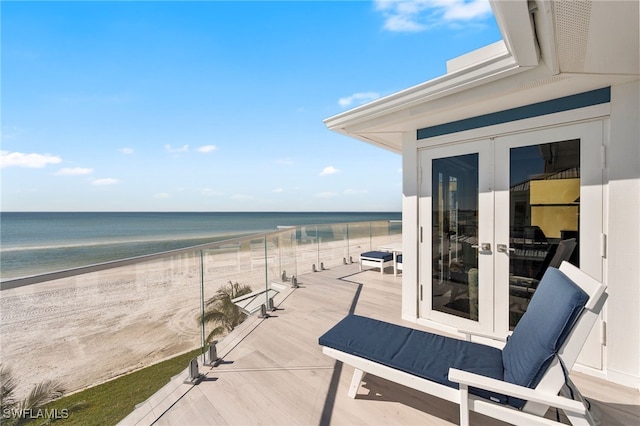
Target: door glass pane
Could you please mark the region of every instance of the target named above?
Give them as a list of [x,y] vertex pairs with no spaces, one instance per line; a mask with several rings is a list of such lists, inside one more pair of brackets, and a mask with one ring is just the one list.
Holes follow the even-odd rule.
[[525,311],[541,277],[549,266],[558,267],[564,259],[578,266],[580,187],[580,139],[510,149],[510,328],[513,329]]
[[433,237],[432,246],[433,250],[432,297],[432,306],[435,310],[478,321],[478,253],[475,247],[478,243],[478,164],[478,154],[464,155],[433,160],[432,191],[432,218]]

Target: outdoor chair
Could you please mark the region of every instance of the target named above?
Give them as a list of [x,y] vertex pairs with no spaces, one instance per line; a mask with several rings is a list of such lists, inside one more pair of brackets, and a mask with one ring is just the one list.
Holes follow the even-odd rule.
[[364,267],[380,268],[381,275],[384,273],[384,269],[388,266],[393,266],[394,262],[394,257],[392,252],[382,251],[371,251],[360,254],[360,264],[359,268],[361,272]]
[[[319,342],[325,354],[355,368],[348,395],[355,398],[363,378],[368,373],[435,396],[460,405],[460,424],[468,425],[470,410],[513,424],[548,425],[558,423],[544,417],[551,406],[563,411],[573,425],[595,424],[584,400],[568,376],[607,298],[606,287],[571,264],[564,262],[559,269],[549,267],[532,298],[528,309],[502,348],[473,342],[469,336],[463,340],[421,331],[356,315],[349,315],[320,337]],[[566,396],[568,390],[572,398]]]

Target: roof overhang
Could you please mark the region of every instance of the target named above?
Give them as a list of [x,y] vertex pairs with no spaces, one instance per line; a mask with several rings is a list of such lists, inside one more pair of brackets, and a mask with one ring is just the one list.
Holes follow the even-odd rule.
[[638,28],[639,2],[633,1],[519,1],[492,1],[492,7],[503,36],[503,40],[448,62],[445,75],[326,119],[325,124],[329,129],[395,152],[402,152],[403,134],[420,128],[432,126],[604,87],[638,79],[640,74],[639,35]]

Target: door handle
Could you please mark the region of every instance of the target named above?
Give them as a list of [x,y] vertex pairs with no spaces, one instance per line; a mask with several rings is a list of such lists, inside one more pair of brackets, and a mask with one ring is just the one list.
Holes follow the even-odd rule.
[[515,249],[513,248],[508,247],[508,245],[504,244],[498,244],[497,247],[497,251],[502,253],[506,253],[515,252]]
[[491,251],[491,244],[489,243],[482,243],[478,245],[473,245],[470,247],[475,248],[480,250],[478,251],[488,252],[486,251]]

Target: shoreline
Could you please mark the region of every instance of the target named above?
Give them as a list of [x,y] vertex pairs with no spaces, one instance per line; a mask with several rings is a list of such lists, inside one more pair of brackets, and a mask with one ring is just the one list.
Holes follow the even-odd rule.
[[[248,241],[242,250],[222,250],[209,253],[200,265],[200,256],[184,254],[160,258],[148,261],[0,291],[0,353],[3,365],[10,367],[19,385],[15,396],[28,392],[33,385],[50,379],[60,381],[67,392],[74,392],[202,346],[202,331],[198,319],[202,310],[201,290],[206,301],[213,296],[218,288],[230,281],[249,285],[255,290],[265,288],[265,260],[270,278],[274,283],[281,269],[300,275],[311,271],[311,264],[317,263],[317,246],[313,243],[297,247],[295,260],[286,266],[286,257],[264,257],[264,248],[252,247]],[[341,263],[346,249],[360,252],[389,243],[389,236],[351,240],[348,249],[340,242],[322,244],[325,266]],[[200,273],[204,271],[204,283],[201,285]],[[213,326],[207,326],[205,335]]]
[[[188,249],[202,245],[219,243],[224,241],[249,237],[254,233],[241,234],[237,233],[223,234],[175,239],[156,239],[129,241],[107,242],[45,247],[26,247],[1,249],[2,269],[0,273],[0,282],[4,282],[80,268],[91,267],[99,264],[125,261],[135,258],[158,255],[176,250]],[[23,266],[28,263],[25,258],[37,258],[39,263],[35,266],[31,262],[28,267]],[[90,246],[93,250],[89,256],[84,256],[83,252]],[[13,267],[12,263],[19,263],[18,267]],[[96,259],[92,261],[86,259]]]

